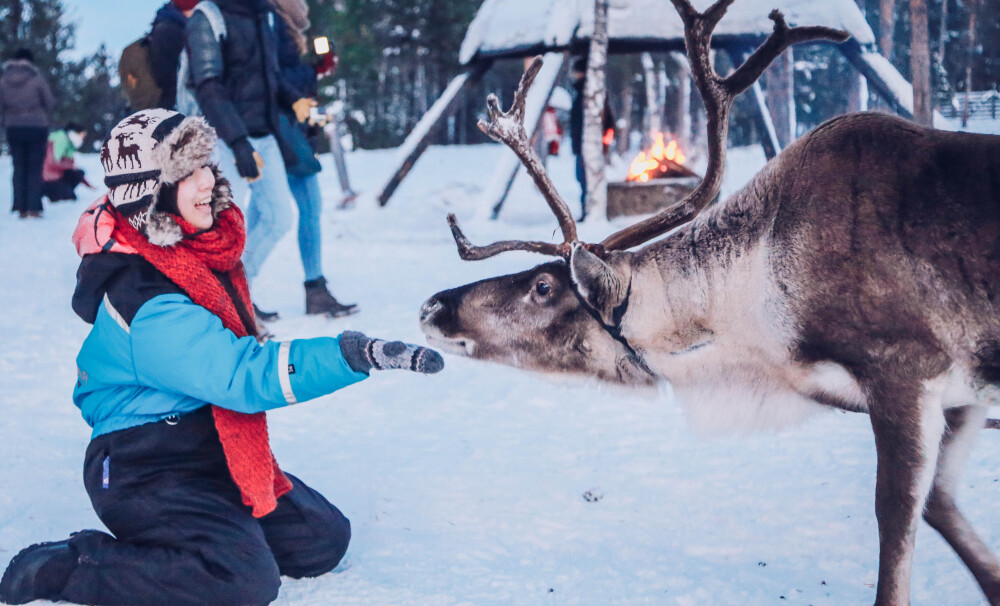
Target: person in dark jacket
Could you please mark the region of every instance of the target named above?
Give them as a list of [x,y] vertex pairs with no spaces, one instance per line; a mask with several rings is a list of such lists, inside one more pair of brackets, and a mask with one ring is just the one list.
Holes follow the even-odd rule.
[[[585,220],[587,212],[586,206],[587,194],[587,187],[585,165],[582,149],[584,122],[585,91],[587,64],[587,56],[574,58],[571,69],[573,94],[573,98],[570,111],[569,126],[572,152],[576,157],[576,177],[581,187],[581,210],[580,221]],[[602,123],[602,135],[606,135],[610,129],[613,134],[614,118],[606,95]],[[607,154],[608,143],[604,143],[604,149]]]
[[43,182],[42,173],[54,102],[50,88],[33,62],[33,54],[26,47],[15,51],[13,59],[3,64],[3,73],[0,77],[0,110],[13,163],[13,200],[12,211],[19,213],[20,218],[34,217],[39,219],[42,215],[42,194]]
[[[250,196],[246,204],[247,224],[247,245],[243,260],[249,280],[253,280],[278,241],[292,227],[291,193],[288,186],[285,163],[294,164],[297,158],[281,138],[279,115],[281,108],[292,108],[298,121],[306,121],[313,102],[283,77],[278,66],[276,28],[278,21],[267,0],[215,0],[226,30],[225,43],[221,43],[207,13],[199,7],[188,20],[186,47],[190,63],[190,77],[198,104],[208,121],[218,132],[223,142],[218,151],[223,172],[232,180],[237,204],[245,201],[245,186],[232,170],[249,182]],[[259,320],[274,318],[277,314],[263,314],[258,312]]]
[[371,339],[360,333],[258,344],[246,280],[240,261],[245,235],[242,212],[231,203],[228,185],[211,163],[215,134],[205,121],[158,108],[135,113],[111,130],[103,156],[129,160],[105,164],[109,194],[83,214],[73,239],[82,257],[72,307],[92,328],[77,357],[78,377],[72,398],[93,431],[84,461],[84,483],[96,512],[113,535],[93,529],[73,534],[69,539],[27,547],[12,559],[0,581],[0,601],[16,605],[39,599],[98,605],[260,605],[276,599],[281,575],[297,578],[317,576],[335,569],[348,547],[351,526],[343,514],[320,494],[279,468],[269,447],[265,411],[313,399],[365,379],[373,369],[405,369],[431,374],[444,368],[440,354],[422,347]]
[[155,81],[162,92],[158,107],[175,110],[177,90],[177,76],[180,54],[184,47],[186,22],[199,0],[172,0],[163,5],[157,12],[150,32],[147,36],[150,63]]
[[[306,315],[320,314],[336,318],[359,312],[356,304],[342,304],[330,293],[322,269],[321,209],[323,199],[317,174],[322,170],[303,128],[288,111],[281,115],[282,135],[296,154],[296,163],[285,165],[288,183],[299,211],[297,239],[305,276]],[[308,8],[304,0],[270,0],[282,22],[277,29],[279,66],[284,77],[313,100],[317,95],[317,73],[315,68],[301,59],[308,49],[305,33],[309,27]]]

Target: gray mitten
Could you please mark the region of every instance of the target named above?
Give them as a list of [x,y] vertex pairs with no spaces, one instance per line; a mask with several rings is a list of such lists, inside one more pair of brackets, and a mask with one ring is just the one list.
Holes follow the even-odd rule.
[[355,372],[369,373],[372,368],[377,370],[396,369],[405,369],[426,374],[441,372],[444,366],[444,361],[440,354],[434,350],[397,341],[388,342],[380,339],[372,339],[357,331],[345,331],[340,337],[340,347],[345,359]]

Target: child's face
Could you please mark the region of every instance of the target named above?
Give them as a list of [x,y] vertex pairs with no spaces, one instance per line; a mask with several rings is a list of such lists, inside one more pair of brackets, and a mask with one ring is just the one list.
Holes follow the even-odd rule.
[[178,211],[183,219],[200,230],[207,230],[211,228],[214,222],[211,203],[213,189],[215,185],[215,177],[211,167],[203,166],[186,178],[179,182],[177,192],[177,203]]

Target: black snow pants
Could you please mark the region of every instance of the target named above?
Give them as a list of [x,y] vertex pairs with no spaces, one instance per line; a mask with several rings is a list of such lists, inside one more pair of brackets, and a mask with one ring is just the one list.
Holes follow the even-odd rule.
[[8,127],[6,131],[7,141],[12,159],[12,179],[13,197],[12,212],[42,212],[42,192],[43,182],[42,173],[49,130],[43,127]]
[[277,598],[281,575],[297,578],[321,575],[335,568],[346,551],[350,537],[350,522],[324,497],[289,474],[294,489],[279,499],[277,509],[261,519],[252,517],[229,474],[209,406],[190,414],[99,436],[87,448],[84,473],[85,485],[97,514],[114,536],[92,530],[77,534],[69,542],[80,555],[60,598],[78,604],[109,605],[265,605]]
[[67,200],[78,200],[74,190],[79,184],[83,182],[85,175],[84,171],[77,169],[66,169],[60,179],[53,181],[44,181],[43,186],[42,193],[44,197],[48,198],[50,202],[57,202]]

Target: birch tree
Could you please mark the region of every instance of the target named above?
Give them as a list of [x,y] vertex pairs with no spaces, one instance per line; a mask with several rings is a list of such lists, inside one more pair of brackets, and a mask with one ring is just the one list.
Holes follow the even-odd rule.
[[672,52],[671,56],[676,66],[676,88],[674,94],[674,123],[675,135],[686,150],[692,151],[694,139],[693,133],[691,95],[691,81],[690,66],[686,55],[681,52]]
[[584,111],[584,123],[582,149],[585,167],[587,190],[586,206],[588,215],[606,216],[607,188],[603,147],[603,112],[606,101],[606,72],[608,41],[607,24],[608,20],[609,0],[595,0],[594,26],[590,46],[585,88]]
[[641,54],[641,63],[643,68],[646,98],[643,145],[646,146],[646,138],[662,131],[661,117],[662,113],[662,99],[660,95],[660,75],[656,68],[655,63],[650,53],[646,52]]
[[973,89],[973,84],[972,75],[976,52],[976,34],[978,5],[977,0],[969,0],[968,5],[969,15],[968,38],[967,57],[965,81],[966,91],[962,114],[962,123],[963,127],[967,125],[969,118],[971,93]]
[[895,0],[879,0],[879,45],[883,55],[892,62],[894,46],[895,12],[896,5]]

